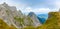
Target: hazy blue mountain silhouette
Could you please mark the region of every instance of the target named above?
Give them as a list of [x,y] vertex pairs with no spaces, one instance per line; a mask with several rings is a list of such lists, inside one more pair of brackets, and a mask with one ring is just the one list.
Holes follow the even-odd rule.
[[47,20],[45,18],[41,18],[37,16],[37,17],[42,24]]
[[38,17],[47,19],[48,18],[48,14],[37,14]]
[[37,17],[42,24],[47,20],[48,16],[48,14],[37,14]]

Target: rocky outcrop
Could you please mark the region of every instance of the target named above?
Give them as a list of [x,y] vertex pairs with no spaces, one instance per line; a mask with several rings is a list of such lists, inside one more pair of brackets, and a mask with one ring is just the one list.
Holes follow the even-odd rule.
[[11,24],[15,26],[17,28],[28,26],[34,26],[41,25],[35,14],[31,14],[33,15],[29,17],[30,16],[23,15],[21,11],[19,10],[18,12],[15,6],[9,6],[8,4],[4,3],[2,4],[0,4],[0,18],[2,18],[10,27]]
[[50,11],[49,16],[46,22],[47,24],[52,23],[59,23],[60,19],[60,12],[51,12]]
[[17,22],[18,24],[18,22],[14,20],[15,15],[16,16],[21,17],[20,14],[19,12],[18,14],[18,10],[17,12],[16,7],[12,6],[8,6],[8,4],[4,3],[0,5],[0,18],[1,18],[9,25],[13,24],[15,27],[18,27],[16,23],[14,22]]
[[27,15],[33,20],[34,26],[42,25],[38,18],[37,17],[34,12],[31,12]]

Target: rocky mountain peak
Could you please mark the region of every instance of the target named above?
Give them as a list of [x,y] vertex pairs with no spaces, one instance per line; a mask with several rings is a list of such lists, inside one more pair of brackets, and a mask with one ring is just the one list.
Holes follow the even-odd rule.
[[31,12],[27,15],[31,17],[33,16],[34,17],[37,15],[33,12]]
[[34,12],[30,12],[28,15],[33,21],[35,25],[36,26],[41,25],[41,24],[39,20]]
[[1,5],[7,6],[9,5],[5,2]]
[[[8,25],[12,25],[11,24],[15,26],[17,28],[23,27],[26,26],[36,26],[41,25],[38,19],[37,18],[36,14],[34,12],[30,12],[28,16],[23,15],[21,11],[19,10],[18,12],[15,6],[10,6],[4,2],[3,4],[0,4],[1,5],[0,8],[1,8],[0,11],[0,18],[2,18]],[[2,6],[3,6],[3,7],[2,8]]]

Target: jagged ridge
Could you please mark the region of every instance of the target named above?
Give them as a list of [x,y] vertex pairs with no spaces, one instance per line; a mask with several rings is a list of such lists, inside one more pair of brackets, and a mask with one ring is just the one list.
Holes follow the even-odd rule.
[[[22,13],[20,10],[18,12],[15,6],[9,6],[8,4],[4,3],[2,4],[0,4],[0,18],[2,18],[8,25],[12,25],[11,24],[17,28],[29,26],[33,26],[37,25],[33,23],[35,23],[34,20],[40,24],[37,20],[33,19],[30,18],[32,17],[26,16],[23,14]],[[35,15],[34,14],[34,16],[35,16]]]

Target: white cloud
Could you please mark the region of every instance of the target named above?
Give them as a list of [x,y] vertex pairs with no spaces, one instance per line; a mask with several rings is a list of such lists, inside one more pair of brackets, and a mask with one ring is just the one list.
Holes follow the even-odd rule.
[[26,12],[30,12],[33,11],[31,7],[26,7],[28,8],[24,8],[26,9],[22,11]]
[[[23,13],[35,12],[35,13],[47,13],[52,11],[58,11],[59,9],[58,8],[60,8],[60,0],[54,0],[54,1],[49,3],[49,5],[55,5],[56,6],[56,9],[49,9],[49,8],[39,8],[38,10],[37,8],[34,9],[28,6],[28,4],[16,3],[16,2],[12,2],[12,0],[0,0],[0,3],[6,2],[8,4],[12,6],[16,6],[17,7],[17,9],[20,9]],[[48,0],[48,1],[50,1]],[[52,0],[51,0],[52,1]],[[50,3],[51,3],[51,4]],[[28,6],[28,7],[27,7]]]
[[40,13],[47,13],[51,10],[48,8],[42,8],[38,9],[37,11],[37,9],[33,12]]
[[[21,10],[28,6],[27,4],[23,4],[19,2],[19,3],[12,0],[0,0],[0,4],[1,4],[5,2],[9,5],[12,6],[16,6],[17,10],[21,9],[19,10]],[[17,1],[18,1],[19,0],[17,0]]]
[[58,9],[59,7],[60,9],[60,0],[49,0],[51,1],[47,0],[50,1],[48,3],[49,5],[53,5],[54,7]]
[[54,5],[58,8],[60,8],[60,0],[56,0],[54,3]]
[[53,9],[45,8],[33,9],[31,7],[27,7],[24,11],[23,9],[23,13],[26,13],[33,12],[41,14],[42,13],[46,13],[58,11],[60,9]]
[[44,13],[55,12],[59,10],[57,9],[53,9],[45,8],[41,8],[39,9],[37,11],[37,9],[33,12],[38,13]]
[[5,0],[0,0],[0,4],[2,4],[4,1]]

